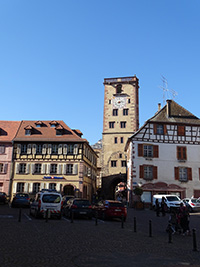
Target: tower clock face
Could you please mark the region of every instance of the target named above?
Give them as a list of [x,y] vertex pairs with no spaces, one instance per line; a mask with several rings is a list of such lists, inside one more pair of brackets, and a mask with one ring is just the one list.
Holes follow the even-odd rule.
[[126,98],[124,97],[115,97],[113,100],[113,108],[116,108],[121,109],[125,107],[126,105]]

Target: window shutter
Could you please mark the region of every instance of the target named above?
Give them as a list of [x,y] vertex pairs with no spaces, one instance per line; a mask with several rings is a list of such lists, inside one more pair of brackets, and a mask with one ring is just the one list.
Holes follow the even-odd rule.
[[62,173],[62,174],[66,174],[66,166],[67,168],[66,164],[63,164]]
[[144,169],[143,165],[140,165],[140,178],[143,178],[144,176]]
[[30,172],[30,163],[27,163],[26,166],[26,174],[29,174]]
[[31,173],[34,174],[35,172],[35,164],[31,164]]
[[62,153],[62,144],[59,144],[58,147],[58,154],[61,155]]
[[47,164],[46,173],[49,174],[50,174],[50,172],[51,164]]
[[179,167],[175,167],[175,180],[179,180]]
[[157,134],[157,124],[153,124],[154,130],[154,134]]
[[16,174],[19,174],[19,170],[20,164],[18,162],[16,165]]
[[31,154],[31,144],[28,144],[27,149],[27,154]]
[[41,173],[41,174],[45,174],[46,168],[46,164],[42,164]]
[[8,164],[6,164],[8,163],[4,164],[4,167],[3,172],[6,173],[7,173],[8,168]]
[[138,144],[138,156],[142,157],[143,155],[143,144]]
[[41,189],[42,189],[46,188],[44,187],[44,183],[41,183]]
[[153,148],[153,157],[158,158],[159,156],[159,154],[158,145],[154,145]]
[[157,179],[157,166],[153,166],[153,179]]
[[64,144],[63,147],[63,154],[66,155],[67,153],[67,144]]
[[78,173],[78,164],[74,164],[73,167],[73,174],[77,175]]
[[21,154],[21,144],[18,144],[17,147],[17,154]]
[[13,186],[13,193],[16,193],[17,189],[16,191],[17,187],[17,183],[14,183]]
[[181,125],[178,125],[177,128],[177,134],[180,136],[185,136],[185,126]]
[[46,154],[47,148],[47,144],[44,144],[42,147],[42,154]]
[[29,192],[31,192],[32,194],[33,190],[33,183],[29,183]]
[[28,183],[25,183],[24,188],[24,192],[28,193]]
[[32,154],[36,154],[36,144],[33,144],[32,147]]
[[167,133],[167,125],[164,125],[164,135],[168,134]]
[[63,165],[59,164],[58,163],[57,174],[62,174],[62,166]]
[[50,144],[48,144],[48,154],[51,154],[52,152],[52,145]]
[[77,155],[78,153],[78,145],[76,144],[74,145],[73,154]]
[[192,168],[187,168],[188,180],[192,180]]

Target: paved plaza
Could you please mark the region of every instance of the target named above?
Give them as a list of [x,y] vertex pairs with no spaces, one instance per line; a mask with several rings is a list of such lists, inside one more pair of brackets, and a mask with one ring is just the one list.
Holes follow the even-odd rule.
[[[0,259],[0,267],[19,266],[56,266],[81,267],[96,266],[112,267],[153,266],[200,266],[200,251],[193,251],[194,245],[194,241],[193,236],[184,236],[176,234],[172,236],[172,243],[169,242],[169,237],[165,230],[168,222],[168,214],[164,217],[156,217],[155,213],[151,210],[142,210],[128,209],[128,216],[127,220],[123,225],[119,220],[109,221],[105,221],[98,220],[97,225],[95,220],[78,219],[73,222],[63,217],[61,220],[53,219],[37,219],[30,217],[28,209],[22,209],[21,221],[19,221],[19,209],[8,208],[8,206],[0,205],[0,234],[1,238]],[[200,249],[200,214],[197,213],[190,216],[190,229],[196,229],[196,241],[197,249]],[[133,223],[135,218],[136,224]]]

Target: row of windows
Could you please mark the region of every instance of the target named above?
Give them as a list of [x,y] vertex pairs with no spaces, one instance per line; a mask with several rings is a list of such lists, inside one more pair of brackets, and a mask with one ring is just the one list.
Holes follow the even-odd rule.
[[[128,116],[129,112],[129,109],[123,109],[122,113],[123,111],[123,116]],[[118,116],[118,111],[120,110],[116,109],[113,109],[112,114],[114,116]]]
[[114,137],[114,143],[117,144],[119,140],[120,143],[124,143],[124,138],[123,137],[119,137],[118,139],[118,137]]
[[[129,97],[127,100],[127,103],[131,103],[131,101]],[[107,101],[109,102],[107,103],[112,104],[112,100],[111,99]]]
[[45,154],[65,154],[63,155],[72,154],[78,154],[78,145],[76,144],[68,144],[70,145],[64,144],[27,144],[18,144],[17,147],[17,153],[20,154],[40,154],[38,155]]
[[[21,182],[19,183],[17,183],[16,191],[17,193],[20,192],[25,192],[25,183]],[[32,193],[36,193],[40,191],[41,185],[40,183],[33,183],[33,186]],[[56,189],[56,183],[49,183],[48,186],[49,184],[49,189],[57,190]]]
[[[118,161],[116,160],[112,160],[111,163],[111,167],[117,167]],[[121,167],[126,167],[126,162],[127,161],[123,160],[121,162]]]
[[[152,158],[150,157],[158,158],[159,156],[159,149],[158,145],[154,145],[138,144],[138,156],[141,157],[147,157]],[[177,153],[177,159],[180,160],[187,160],[187,147],[183,146],[178,146],[176,147]]]
[[[120,121],[120,128],[126,128],[127,121],[126,123],[126,121],[122,121],[121,123]],[[115,122],[113,121],[111,122],[109,122],[109,128],[115,128]]]
[[[157,166],[147,165],[140,165],[140,172],[139,177],[144,179],[149,180],[157,179]],[[192,180],[192,169],[187,167],[174,167],[175,180],[178,180],[182,182],[186,182],[190,180]]]
[[16,173],[19,174],[30,174],[28,173],[37,174],[72,174],[77,175],[78,173],[78,164],[44,164],[38,163],[34,164],[26,163],[19,163],[17,164],[16,165]]
[[[167,134],[167,128],[165,124],[154,124],[154,134],[160,135]],[[178,125],[177,128],[177,135],[180,136],[185,136],[185,126],[181,125]]]

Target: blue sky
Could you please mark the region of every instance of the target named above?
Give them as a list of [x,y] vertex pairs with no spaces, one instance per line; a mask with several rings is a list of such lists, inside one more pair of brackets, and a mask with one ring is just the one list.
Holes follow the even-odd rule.
[[[168,80],[168,89],[174,89],[178,94],[173,100],[200,118],[199,98],[200,50],[200,0],[189,1],[181,0],[85,0],[0,0],[0,79],[1,105],[0,120],[63,120],[71,129],[79,129],[83,132],[84,136],[92,145],[102,137],[103,122],[104,78],[123,77],[136,75],[139,79],[140,126],[156,113],[159,101],[163,106],[163,95],[161,74]],[[166,98],[172,98],[169,94]]]

